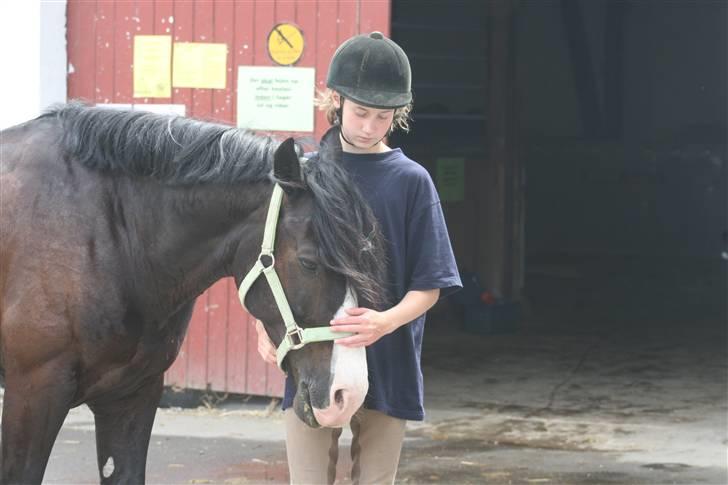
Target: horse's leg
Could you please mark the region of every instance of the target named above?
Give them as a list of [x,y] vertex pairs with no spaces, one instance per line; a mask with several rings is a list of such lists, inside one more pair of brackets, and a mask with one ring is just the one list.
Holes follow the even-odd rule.
[[53,360],[22,374],[6,368],[2,423],[2,474],[0,484],[37,484],[41,483],[52,447],[69,409],[76,388],[70,368],[66,363]]
[[89,406],[95,414],[96,441],[98,465],[102,484],[121,483],[144,483],[148,446],[157,407],[161,397],[163,386],[163,373],[150,380],[130,395],[113,401],[103,402],[90,402]]

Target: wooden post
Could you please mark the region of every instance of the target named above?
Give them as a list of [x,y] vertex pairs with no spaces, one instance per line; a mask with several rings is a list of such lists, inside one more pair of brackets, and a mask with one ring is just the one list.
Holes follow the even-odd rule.
[[488,84],[486,90],[487,95],[486,161],[479,167],[478,180],[482,188],[477,198],[477,210],[478,218],[475,234],[477,251],[475,257],[477,273],[486,287],[495,291],[508,300],[519,300],[523,277],[523,208],[522,175],[516,148],[517,134],[515,66],[515,0],[489,0],[488,4]]

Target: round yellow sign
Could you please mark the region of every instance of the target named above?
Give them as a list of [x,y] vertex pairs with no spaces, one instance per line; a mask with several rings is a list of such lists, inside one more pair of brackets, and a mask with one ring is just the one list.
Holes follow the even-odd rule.
[[268,52],[272,60],[280,65],[293,65],[301,58],[304,47],[304,40],[302,30],[297,26],[290,23],[282,23],[275,26],[271,31],[268,37]]

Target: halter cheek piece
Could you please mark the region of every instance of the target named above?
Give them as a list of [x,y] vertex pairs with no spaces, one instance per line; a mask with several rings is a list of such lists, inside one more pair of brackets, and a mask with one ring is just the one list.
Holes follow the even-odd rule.
[[298,325],[293,316],[278,275],[275,270],[274,246],[276,229],[283,196],[283,189],[276,183],[274,187],[267,215],[261,251],[255,264],[247,274],[240,285],[238,295],[244,307],[245,298],[252,285],[261,274],[265,275],[275,300],[276,304],[286,326],[286,333],[277,349],[277,366],[283,370],[282,364],[287,354],[292,350],[300,349],[309,343],[327,341],[353,335],[349,332],[333,332],[329,326],[302,328]]

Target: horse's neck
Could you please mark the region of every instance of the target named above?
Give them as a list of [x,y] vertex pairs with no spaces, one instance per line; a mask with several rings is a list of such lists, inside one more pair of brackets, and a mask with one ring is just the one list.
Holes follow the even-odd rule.
[[270,187],[259,184],[233,187],[228,186],[166,187],[156,195],[156,203],[144,208],[140,224],[145,229],[139,233],[140,255],[144,254],[144,261],[138,261],[142,267],[141,271],[155,283],[151,286],[159,294],[143,297],[147,304],[158,305],[160,312],[164,313],[194,298],[220,278],[233,275],[233,260],[241,251],[250,255],[249,265],[253,265],[260,243]]

